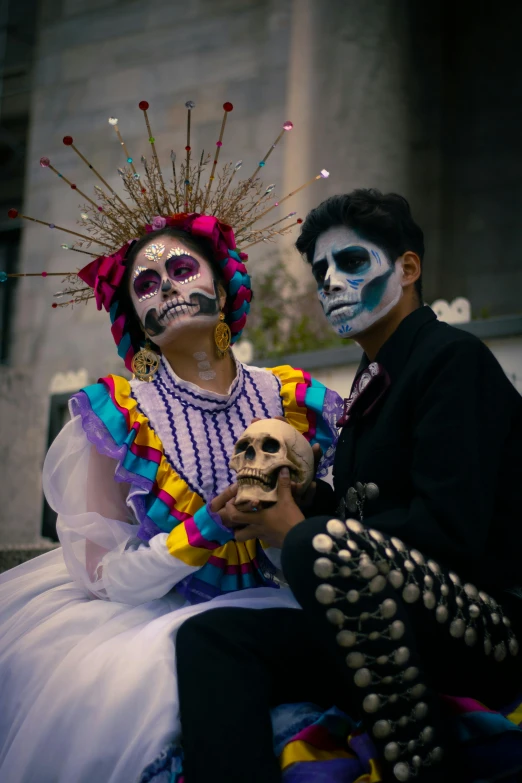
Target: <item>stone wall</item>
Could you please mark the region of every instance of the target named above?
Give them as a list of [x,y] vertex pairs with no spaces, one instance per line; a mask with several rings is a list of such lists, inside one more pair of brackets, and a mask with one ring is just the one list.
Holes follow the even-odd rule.
[[[301,215],[326,196],[358,186],[373,186],[405,194],[427,235],[426,301],[468,295],[476,312],[483,307],[502,313],[520,311],[520,157],[511,154],[522,103],[515,100],[515,86],[521,84],[517,45],[505,46],[499,32],[501,23],[512,37],[520,27],[496,16],[484,17],[484,3],[399,0],[212,0],[42,0],[31,102],[31,124],[23,210],[29,215],[74,229],[82,199],[37,163],[43,154],[68,178],[90,193],[97,180],[61,140],[67,133],[112,186],[119,187],[117,168],[125,161],[107,117],[118,116],[122,134],[135,160],[148,151],[146,131],[137,102],[148,99],[156,146],[166,169],[172,147],[181,155],[185,145],[186,99],[194,100],[192,147],[212,150],[219,131],[222,103],[228,99],[236,106],[228,121],[221,160],[244,159],[244,171],[253,171],[287,118],[296,125],[274,152],[263,173],[285,194],[325,167],[332,174],[280,208],[282,215],[295,208]],[[108,317],[93,306],[53,310],[50,306],[59,278],[27,278],[18,284],[10,369],[0,371],[3,497],[0,512],[0,542],[36,541],[41,525],[40,469],[47,442],[48,389],[52,376],[85,368],[90,379],[123,370],[108,329]],[[19,269],[25,272],[75,270],[87,257],[59,249],[68,236],[24,221]],[[290,238],[273,252],[304,281],[311,271],[292,254]],[[263,246],[251,252],[251,268],[261,268],[268,254]],[[334,369],[331,382],[345,392],[350,377]]]

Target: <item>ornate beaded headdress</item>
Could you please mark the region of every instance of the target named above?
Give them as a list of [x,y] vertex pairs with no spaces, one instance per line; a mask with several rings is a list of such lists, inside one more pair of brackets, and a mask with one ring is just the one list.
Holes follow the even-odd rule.
[[[218,171],[218,166],[228,114],[234,109],[230,102],[223,104],[224,114],[214,156],[202,152],[199,158],[193,158],[191,144],[191,118],[195,103],[187,100],[187,141],[184,158],[177,166],[176,154],[171,152],[172,175],[168,186],[161,169],[148,115],[149,103],[143,100],[138,106],[143,112],[151,150],[150,158],[141,157],[143,173],[138,172],[120,131],[118,119],[110,117],[108,122],[113,127],[126,159],[126,166],[118,169],[127,199],[123,199],[78,149],[71,136],[65,136],[62,142],[77,154],[103,185],[95,185],[95,199],[90,197],[54,167],[48,157],[41,157],[39,165],[50,170],[85,200],[80,216],[80,232],[21,214],[12,208],[8,213],[9,218],[21,218],[63,231],[74,237],[73,244],[62,244],[63,249],[92,256],[95,260],[82,269],[72,272],[0,273],[0,283],[10,277],[41,276],[61,276],[66,286],[54,296],[64,301],[52,303],[54,308],[77,304],[95,298],[99,310],[103,307],[110,313],[114,338],[120,355],[129,368],[132,356],[140,346],[143,335],[130,335],[127,315],[121,311],[119,289],[124,274],[127,255],[135,241],[153,231],[171,227],[208,239],[221,270],[227,287],[226,318],[232,333],[232,343],[238,339],[245,324],[251,298],[250,279],[244,265],[248,257],[245,250],[261,242],[267,242],[286,233],[302,220],[287,222],[296,216],[295,212],[260,227],[256,224],[274,209],[314,182],[330,175],[324,170],[280,199],[272,202],[274,185],[263,185],[258,175],[282,137],[294,127],[288,120],[249,178],[239,179],[242,162],[224,164]],[[102,247],[101,252],[91,252],[92,245]],[[210,163],[210,175],[205,176]]]

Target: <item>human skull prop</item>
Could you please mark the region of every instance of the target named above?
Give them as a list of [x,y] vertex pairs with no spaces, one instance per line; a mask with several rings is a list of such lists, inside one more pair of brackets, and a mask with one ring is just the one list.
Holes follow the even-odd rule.
[[305,437],[285,421],[277,419],[266,419],[255,422],[248,427],[236,443],[230,466],[237,474],[238,490],[236,501],[238,506],[248,503],[266,505],[277,501],[277,481],[279,472],[282,467],[289,467],[290,478],[304,490],[310,485],[314,474],[314,457],[312,449]]

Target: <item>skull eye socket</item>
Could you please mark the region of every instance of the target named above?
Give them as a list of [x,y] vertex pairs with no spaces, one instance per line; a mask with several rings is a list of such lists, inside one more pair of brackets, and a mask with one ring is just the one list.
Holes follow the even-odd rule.
[[263,442],[262,447],[262,451],[267,453],[276,454],[280,449],[280,443],[273,438],[267,437]]
[[239,454],[244,453],[247,449],[249,445],[249,440],[244,440],[246,441],[241,441],[236,444],[235,450],[235,454]]

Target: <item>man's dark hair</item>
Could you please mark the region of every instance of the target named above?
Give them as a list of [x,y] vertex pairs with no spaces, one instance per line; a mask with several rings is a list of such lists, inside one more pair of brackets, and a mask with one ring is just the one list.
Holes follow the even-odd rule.
[[[424,254],[424,239],[422,231],[412,218],[410,207],[406,199],[396,193],[384,194],[375,189],[357,189],[348,194],[333,196],[324,201],[308,214],[302,226],[300,235],[295,243],[297,250],[307,258],[308,262],[312,264],[317,238],[332,226],[343,225],[355,231],[361,238],[371,242],[385,250],[392,262],[408,251],[416,253],[422,262]],[[422,302],[422,274],[414,285],[420,304]]]

